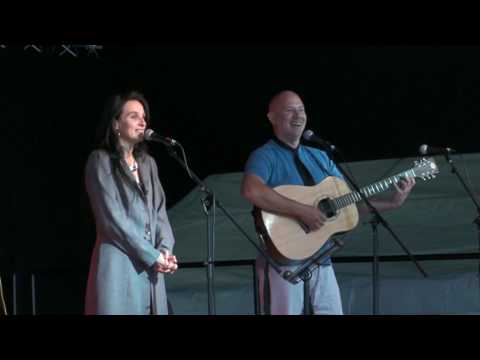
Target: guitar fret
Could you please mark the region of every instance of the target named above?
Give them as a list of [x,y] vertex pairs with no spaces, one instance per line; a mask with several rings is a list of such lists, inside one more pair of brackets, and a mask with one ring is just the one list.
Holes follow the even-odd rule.
[[338,198],[338,208],[341,209],[343,207],[341,203],[341,198],[342,197]]
[[361,189],[360,188],[360,192],[352,192],[341,196],[333,200],[334,205],[336,208],[336,210],[341,209],[345,207],[360,201],[363,200],[361,195],[362,193],[365,197],[369,197],[378,193],[385,191],[389,189],[391,185],[395,184],[401,181],[402,178],[409,177],[415,177],[415,173],[413,169],[401,173],[393,176],[372,184],[366,186]]
[[361,193],[366,197],[369,197],[378,193],[389,189],[391,185],[400,182],[401,178],[415,176],[414,170],[409,170],[372,184],[366,186],[359,191],[361,192],[352,192],[341,196],[333,200],[333,205],[337,211],[338,210],[360,201],[363,200]]
[[347,196],[347,204],[348,206],[352,204],[352,196],[353,195],[349,194]]

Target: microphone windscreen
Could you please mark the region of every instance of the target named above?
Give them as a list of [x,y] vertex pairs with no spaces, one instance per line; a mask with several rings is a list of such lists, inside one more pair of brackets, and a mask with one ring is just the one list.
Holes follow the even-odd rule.
[[428,145],[424,144],[420,146],[419,151],[420,154],[424,155],[428,153]]
[[308,141],[311,139],[314,134],[312,130],[305,130],[303,134],[303,138]]
[[147,129],[144,133],[144,138],[147,140],[151,140],[152,136],[154,135],[154,131],[151,129]]

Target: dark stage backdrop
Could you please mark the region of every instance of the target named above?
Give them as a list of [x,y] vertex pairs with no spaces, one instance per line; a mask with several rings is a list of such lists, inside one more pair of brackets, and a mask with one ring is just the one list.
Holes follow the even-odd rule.
[[[282,89],[292,89],[303,97],[309,119],[308,127],[343,149],[347,161],[409,156],[414,156],[420,144],[447,146],[466,152],[478,152],[480,147],[477,140],[480,114],[480,47],[359,46],[310,44],[223,44],[217,43],[129,45],[105,44],[98,57],[83,55],[76,57],[23,50],[19,45],[0,49],[0,113],[7,154],[3,172],[7,181],[4,208],[8,215],[0,247],[1,264],[17,269],[37,269],[57,275],[56,267],[64,266],[79,269],[85,278],[94,238],[94,228],[83,184],[83,171],[106,96],[128,89],[137,89],[145,94],[151,105],[152,127],[159,133],[177,139],[184,145],[191,168],[202,178],[211,174],[241,171],[250,151],[270,138],[270,126],[265,115],[269,98]],[[168,155],[162,145],[153,144],[150,149],[158,165],[170,207],[195,187],[182,168]],[[50,300],[48,311],[80,311],[83,304],[84,278],[56,283],[60,290],[71,285],[68,298]]]

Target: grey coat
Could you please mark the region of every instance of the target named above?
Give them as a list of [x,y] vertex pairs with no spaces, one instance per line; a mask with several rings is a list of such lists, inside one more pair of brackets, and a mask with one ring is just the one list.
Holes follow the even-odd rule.
[[96,242],[91,260],[86,297],[85,314],[150,314],[168,314],[164,278],[163,274],[154,271],[153,266],[160,253],[161,248],[172,250],[174,243],[173,233],[166,212],[165,195],[158,176],[158,170],[154,159],[148,155],[142,160],[137,159],[139,175],[144,186],[138,186],[126,163],[122,159],[120,167],[115,167],[110,155],[104,150],[95,150],[90,154],[86,167],[85,182],[96,224]]

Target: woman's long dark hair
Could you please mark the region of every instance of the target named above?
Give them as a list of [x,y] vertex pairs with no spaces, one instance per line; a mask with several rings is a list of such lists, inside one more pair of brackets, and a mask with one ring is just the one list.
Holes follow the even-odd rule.
[[[150,121],[150,112],[148,103],[143,94],[137,91],[130,91],[125,93],[113,95],[107,101],[104,108],[101,121],[97,130],[96,139],[96,148],[106,150],[114,159],[121,160],[122,155],[118,137],[115,133],[113,126],[113,122],[120,119],[120,116],[123,108],[126,102],[134,100],[139,101],[143,106],[145,113],[145,120],[148,128]],[[143,141],[135,145],[133,153],[136,158],[139,159],[143,158],[147,151],[146,141]]]

